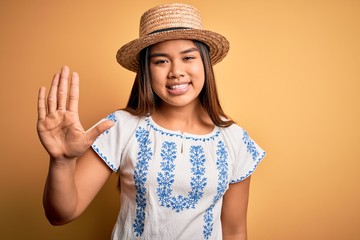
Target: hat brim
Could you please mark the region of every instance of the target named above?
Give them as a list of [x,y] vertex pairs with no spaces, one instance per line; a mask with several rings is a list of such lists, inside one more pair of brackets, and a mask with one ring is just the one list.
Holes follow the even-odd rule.
[[141,37],[130,42],[121,47],[118,51],[116,57],[119,64],[130,71],[137,72],[138,66],[138,60],[140,51],[145,48],[154,44],[165,41],[170,40],[177,40],[181,39],[194,40],[200,41],[204,43],[209,47],[210,53],[210,58],[213,65],[221,61],[227,54],[229,50],[229,43],[225,37],[217,33],[208,30],[196,29],[177,29],[175,30],[170,30],[151,34]]

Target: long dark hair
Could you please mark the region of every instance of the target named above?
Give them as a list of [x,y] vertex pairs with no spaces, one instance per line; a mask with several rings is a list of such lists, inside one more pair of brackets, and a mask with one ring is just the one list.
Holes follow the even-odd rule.
[[[160,100],[151,87],[150,77],[149,62],[150,58],[149,53],[149,46],[140,52],[139,59],[139,66],[126,108],[125,110],[136,116],[145,116],[152,113],[159,104]],[[219,101],[213,68],[211,62],[207,45],[198,41],[194,41],[200,53],[204,68],[205,78],[204,86],[199,95],[199,99],[201,104],[207,112],[212,121],[216,126],[225,127],[230,126],[233,122],[223,111]]]

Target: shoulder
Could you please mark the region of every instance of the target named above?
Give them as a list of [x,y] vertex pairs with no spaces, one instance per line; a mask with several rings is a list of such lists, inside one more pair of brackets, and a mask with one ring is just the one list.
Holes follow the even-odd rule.
[[122,109],[119,109],[109,114],[106,118],[107,119],[111,120],[115,122],[119,121],[120,120],[136,120],[140,119],[140,118],[134,115],[133,115],[127,111]]
[[220,132],[223,137],[224,141],[229,149],[229,150],[233,151],[235,155],[241,151],[248,148],[246,147],[253,142],[249,136],[249,135],[246,130],[242,127],[235,123],[233,123],[233,124],[227,127],[223,127],[219,128]]
[[105,119],[110,120],[114,122],[114,126],[109,130],[105,132],[117,132],[121,131],[122,133],[127,132],[132,132],[137,127],[139,123],[144,117],[135,116],[127,111],[122,109],[113,112],[106,116]]
[[236,124],[232,124],[231,126],[224,128],[221,130],[224,136],[224,140],[228,143],[228,147],[234,151],[236,153],[238,153],[238,156],[243,156],[248,157],[257,163],[261,161],[261,159],[265,156],[266,152],[253,140],[245,129]]
[[227,127],[219,127],[220,132],[226,137],[232,139],[237,139],[242,137],[246,131],[242,127],[235,123],[234,123]]
[[120,109],[111,113],[107,116],[104,118],[112,121],[116,124],[114,125],[121,125],[134,123],[137,124],[140,120],[144,118],[144,117],[135,116],[127,111],[122,109]]

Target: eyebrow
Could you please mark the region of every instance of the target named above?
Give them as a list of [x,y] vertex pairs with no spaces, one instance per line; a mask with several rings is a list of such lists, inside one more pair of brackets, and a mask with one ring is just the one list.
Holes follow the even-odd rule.
[[[169,55],[165,53],[152,53],[151,55],[150,53],[150,58],[155,57],[168,57]],[[192,48],[191,48],[181,51],[180,54],[184,54],[196,51],[199,51],[198,48],[194,47]]]

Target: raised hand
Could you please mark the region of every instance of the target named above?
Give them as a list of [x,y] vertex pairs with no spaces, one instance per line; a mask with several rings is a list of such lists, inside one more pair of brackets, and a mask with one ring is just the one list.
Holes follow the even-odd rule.
[[107,120],[100,123],[87,131],[84,130],[80,122],[78,112],[79,88],[79,77],[77,73],[72,73],[69,92],[68,90],[69,74],[69,68],[66,66],[62,68],[61,73],[57,73],[53,78],[49,93],[46,102],[46,91],[45,87],[40,87],[38,98],[38,115],[37,130],[41,142],[52,159],[60,160],[69,159],[73,159],[82,156],[100,134],[112,126],[112,122]]

